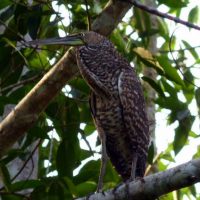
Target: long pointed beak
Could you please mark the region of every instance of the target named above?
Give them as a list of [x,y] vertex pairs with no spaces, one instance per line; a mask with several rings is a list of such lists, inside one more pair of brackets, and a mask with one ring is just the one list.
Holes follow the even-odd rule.
[[68,36],[61,38],[51,38],[47,39],[35,40],[28,42],[27,43],[27,44],[32,45],[60,45],[58,44],[62,45],[75,46],[81,46],[86,44],[84,42],[80,35],[71,35],[73,36]]

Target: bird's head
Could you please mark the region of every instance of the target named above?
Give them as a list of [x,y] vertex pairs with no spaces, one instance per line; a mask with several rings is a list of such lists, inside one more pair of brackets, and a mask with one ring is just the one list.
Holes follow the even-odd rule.
[[28,42],[29,45],[62,45],[75,46],[92,45],[96,45],[100,44],[105,41],[106,41],[106,38],[103,36],[97,33],[92,31],[88,31],[88,32],[81,33],[65,36],[67,37],[57,38],[51,38],[47,39],[35,40]]

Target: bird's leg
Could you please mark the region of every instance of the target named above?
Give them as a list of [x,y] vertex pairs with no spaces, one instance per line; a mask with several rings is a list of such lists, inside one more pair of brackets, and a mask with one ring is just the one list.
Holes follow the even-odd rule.
[[101,165],[99,179],[98,181],[97,192],[102,192],[103,184],[103,179],[106,171],[106,167],[108,159],[107,153],[106,150],[106,141],[105,134],[102,138],[102,150]]
[[131,175],[130,179],[125,182],[125,187],[126,195],[126,199],[128,199],[128,200],[132,198],[130,198],[129,189],[129,183],[134,180],[135,180],[136,176],[136,168],[137,164],[138,156],[137,154],[133,154],[132,164],[131,169]]
[[132,182],[136,177],[136,168],[138,156],[139,155],[135,154],[134,153],[132,161],[131,173],[131,177],[130,178]]

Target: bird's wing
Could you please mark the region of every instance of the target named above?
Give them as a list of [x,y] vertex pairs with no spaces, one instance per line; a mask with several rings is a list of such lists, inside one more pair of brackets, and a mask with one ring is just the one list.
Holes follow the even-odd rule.
[[136,176],[143,176],[146,161],[147,153],[149,142],[149,131],[148,122],[145,110],[145,106],[144,99],[142,91],[141,84],[134,71],[132,68],[123,68],[120,74],[118,82],[118,87],[119,95],[121,103],[122,110],[122,114],[125,126],[126,133],[130,146],[126,148],[132,148],[133,153],[137,153],[139,158],[138,159],[137,168],[143,168],[136,170]]

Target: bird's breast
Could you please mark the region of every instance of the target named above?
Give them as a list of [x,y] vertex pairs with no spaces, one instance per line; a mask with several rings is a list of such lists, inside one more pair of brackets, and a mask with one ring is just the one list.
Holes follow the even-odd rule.
[[[100,128],[106,136],[118,137],[121,135],[122,138],[123,136],[123,132],[125,128],[123,121],[123,117],[122,110],[120,105],[120,101],[115,98],[115,99],[106,100],[102,100],[102,99],[97,97],[96,100],[96,109],[95,120],[98,125],[97,127],[101,127]],[[101,132],[100,135],[101,137]]]

